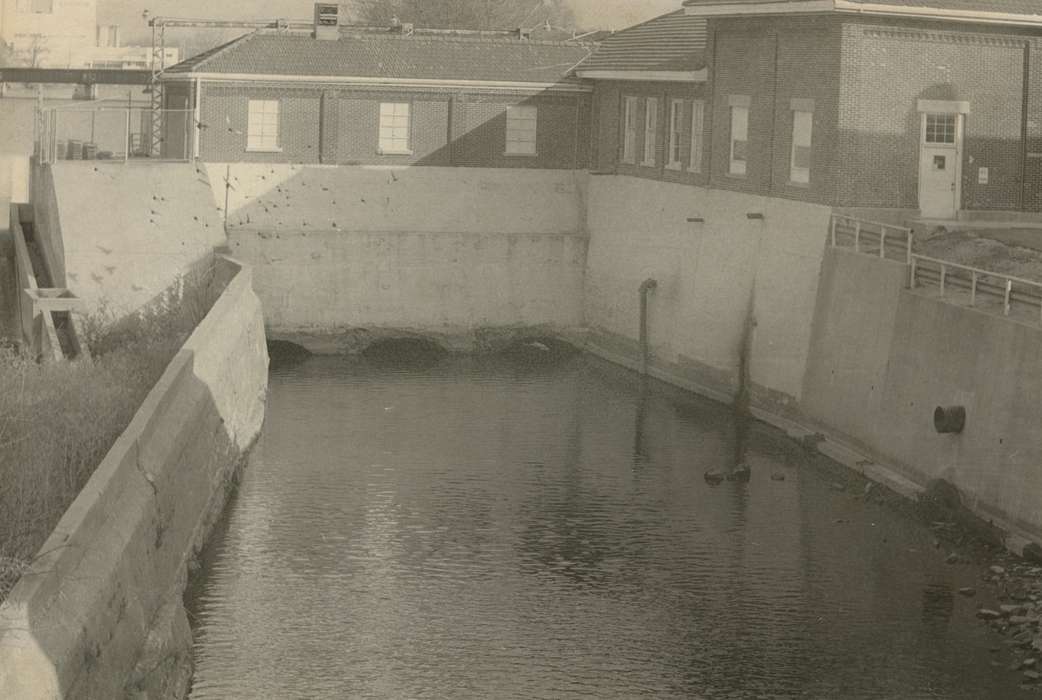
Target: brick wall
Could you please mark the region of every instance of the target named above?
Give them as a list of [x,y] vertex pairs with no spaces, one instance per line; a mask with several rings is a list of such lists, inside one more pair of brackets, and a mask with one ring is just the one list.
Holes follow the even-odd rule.
[[[969,101],[971,110],[964,120],[961,209],[1018,209],[1021,204],[1023,154],[1022,149],[1024,58],[1025,43],[1034,41],[1023,35],[994,33],[996,28],[956,27],[934,23],[851,20],[843,28],[843,59],[840,121],[841,133],[838,205],[917,208],[921,118],[916,104],[919,99]],[[979,167],[988,167],[988,184],[978,184]],[[1037,114],[1041,111],[1036,94],[1032,110]]]
[[[698,168],[691,168],[692,118],[693,100],[704,100],[704,86],[697,84],[657,82],[596,81],[594,104],[596,112],[592,137],[594,147],[593,166],[596,170],[665,181],[701,185],[707,182],[707,158],[703,158]],[[635,163],[622,163],[624,97],[637,97]],[[680,125],[680,145],[681,167],[677,169],[667,168],[671,102],[678,99],[683,103]],[[649,99],[658,99],[658,108],[654,166],[643,165],[645,137],[645,115]],[[703,116],[703,157],[707,153],[709,141],[708,123],[710,107],[706,103]]]
[[[784,197],[827,204],[834,198],[839,87],[840,30],[838,20],[831,18],[738,18],[711,20],[708,49],[711,53],[710,86],[712,101],[711,185],[716,188]],[[813,104],[813,117],[810,180],[809,184],[795,184],[790,181],[793,123],[793,100],[800,100],[803,108]],[[745,176],[730,174],[731,96],[749,97],[749,109],[747,167]]]
[[[590,116],[590,94],[471,94],[441,89],[399,91],[358,89],[346,86],[326,87],[293,87],[238,84],[234,85],[203,85],[201,158],[208,161],[283,162],[365,164],[459,165],[481,167],[586,168],[589,147],[586,137]],[[247,152],[247,112],[249,99],[280,99],[280,153]],[[383,155],[378,153],[379,111],[381,102],[407,102],[411,105],[410,139],[411,155]],[[535,105],[537,109],[536,156],[506,156],[506,108],[511,105]]]

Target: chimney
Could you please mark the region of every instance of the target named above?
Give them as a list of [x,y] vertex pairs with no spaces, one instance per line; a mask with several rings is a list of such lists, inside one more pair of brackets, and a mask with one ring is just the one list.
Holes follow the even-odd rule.
[[320,40],[337,40],[340,38],[339,27],[339,18],[340,8],[338,4],[332,3],[315,3],[314,38]]

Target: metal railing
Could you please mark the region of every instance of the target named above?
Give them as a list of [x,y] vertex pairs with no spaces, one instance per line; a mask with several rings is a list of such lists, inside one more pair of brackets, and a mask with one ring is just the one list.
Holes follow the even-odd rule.
[[914,241],[914,235],[911,229],[894,225],[858,219],[850,216],[834,213],[830,222],[830,238],[832,247],[852,247],[857,252],[874,255],[884,259],[898,260],[910,264]]
[[1010,316],[1013,309],[1022,309],[1042,320],[1042,283],[913,253],[910,266],[909,279],[910,287],[931,286],[938,288],[940,297],[966,300],[971,307],[986,306],[1001,308],[1003,315]]
[[106,105],[102,106],[49,108],[40,110],[37,122],[35,152],[42,162],[49,163],[61,160],[106,160],[124,161],[144,159],[181,162],[190,160],[194,151],[194,114],[192,110],[161,110],[158,116],[162,129],[162,137],[157,144],[152,142],[154,116],[150,107],[139,105],[127,106]]

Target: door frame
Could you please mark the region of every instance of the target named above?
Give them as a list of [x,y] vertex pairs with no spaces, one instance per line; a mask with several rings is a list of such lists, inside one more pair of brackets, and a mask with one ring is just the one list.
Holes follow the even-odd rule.
[[928,114],[936,114],[955,115],[956,119],[955,129],[954,158],[955,164],[953,202],[953,216],[957,217],[962,208],[962,189],[963,159],[965,135],[965,118],[970,112],[970,105],[968,101],[925,100],[921,99],[917,103],[917,110],[919,114],[919,125],[917,169],[917,203],[922,211],[921,205],[923,192],[922,174],[924,166],[924,152],[927,147],[944,147],[943,144],[927,145],[926,140],[926,123]]

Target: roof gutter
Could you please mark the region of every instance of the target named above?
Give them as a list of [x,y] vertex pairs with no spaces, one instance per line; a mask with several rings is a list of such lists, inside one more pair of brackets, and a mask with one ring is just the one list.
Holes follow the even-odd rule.
[[630,70],[579,70],[575,73],[581,78],[597,80],[643,81],[682,82],[702,83],[706,82],[708,73],[706,68],[693,71],[652,71]]
[[949,9],[895,5],[884,2],[867,3],[848,0],[763,0],[757,2],[739,2],[728,0],[712,3],[702,3],[695,0],[688,0],[684,3],[686,14],[696,16],[785,15],[830,12],[874,16],[902,17],[916,19],[953,21],[957,22],[1017,26],[1042,26],[1042,14],[1032,15],[984,11]]
[[428,88],[432,87],[449,88],[460,88],[476,90],[516,90],[542,92],[591,92],[592,88],[586,85],[562,83],[429,79],[372,78],[353,76],[315,76],[268,74],[188,72],[184,73],[167,73],[162,76],[163,82],[172,82],[198,79],[217,82],[271,82],[284,83],[352,85],[361,87]]

